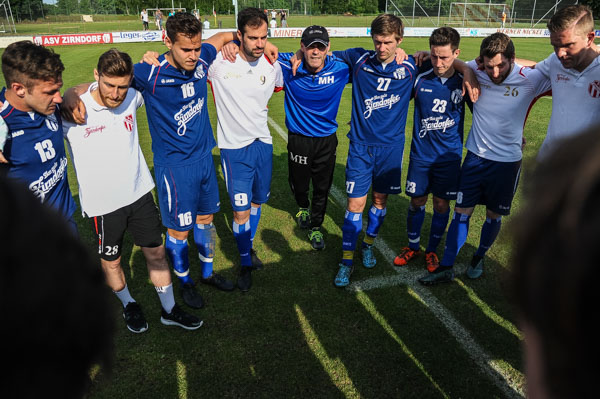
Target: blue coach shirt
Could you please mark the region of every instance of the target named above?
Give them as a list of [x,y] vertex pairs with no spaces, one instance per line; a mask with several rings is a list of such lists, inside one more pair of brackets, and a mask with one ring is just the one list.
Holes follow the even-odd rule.
[[290,132],[312,137],[324,137],[336,133],[338,126],[336,119],[343,90],[345,86],[349,81],[349,67],[337,57],[327,56],[322,70],[313,74],[306,69],[304,61],[300,66],[295,76],[293,76],[289,60],[295,53],[279,53],[279,60],[283,74],[285,95],[284,103],[286,116],[285,122],[287,128]]
[[352,90],[352,107],[351,128],[347,137],[352,141],[367,145],[386,146],[392,147],[404,145],[404,133],[413,84],[418,72],[413,56],[398,65],[395,60],[384,66],[377,59],[375,51],[358,48],[353,48],[342,51],[334,51],[334,55],[344,60],[351,70]]
[[134,78],[132,86],[142,92],[146,108],[147,117],[152,140],[152,148],[154,156],[154,163],[160,166],[179,166],[196,162],[204,157],[209,155],[216,144],[213,134],[207,110],[207,88],[206,84],[208,68],[215,58],[217,53],[215,47],[207,43],[203,43],[201,47],[201,54],[195,70],[189,72],[178,69],[168,63],[163,53],[159,58],[160,66],[155,66],[143,63],[134,64]]
[[24,112],[16,109],[5,99],[5,88],[0,93],[0,99],[4,104],[0,114],[7,125],[9,130],[3,154],[9,162],[7,176],[26,184],[30,191],[39,198],[41,202],[47,204],[57,210],[69,219],[75,211],[76,206],[70,191],[67,176],[67,159],[64,145],[62,123],[58,107],[54,113],[48,116],[35,112]]
[[462,159],[463,145],[463,133],[465,106],[464,99],[462,95],[462,85],[463,79],[462,75],[455,71],[454,75],[446,79],[437,77],[432,68],[417,77],[414,88],[414,126],[410,157],[412,159],[430,162],[443,162]]

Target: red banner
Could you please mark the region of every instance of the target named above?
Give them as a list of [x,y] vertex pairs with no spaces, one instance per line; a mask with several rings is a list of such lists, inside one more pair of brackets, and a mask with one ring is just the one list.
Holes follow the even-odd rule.
[[112,33],[96,33],[94,34],[77,34],[59,35],[37,36],[33,38],[34,43],[45,46],[74,45],[97,44],[103,44],[112,43]]

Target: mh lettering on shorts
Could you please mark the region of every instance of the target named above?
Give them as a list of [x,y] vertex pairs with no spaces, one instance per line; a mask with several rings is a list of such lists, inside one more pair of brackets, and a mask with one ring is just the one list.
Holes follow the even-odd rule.
[[294,162],[300,164],[307,165],[307,156],[304,156],[296,155],[291,152],[290,153],[290,159]]

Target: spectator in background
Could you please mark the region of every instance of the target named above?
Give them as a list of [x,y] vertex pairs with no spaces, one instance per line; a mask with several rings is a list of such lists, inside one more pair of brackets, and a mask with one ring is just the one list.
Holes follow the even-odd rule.
[[210,29],[210,23],[207,17],[205,17],[204,20],[203,25],[203,29],[206,30]]
[[0,332],[0,338],[3,343],[2,356],[9,366],[0,375],[3,398],[37,398],[42,397],[83,398],[90,384],[89,372],[92,366],[99,364],[105,374],[109,372],[112,359],[114,326],[109,290],[105,288],[104,278],[101,267],[90,255],[89,251],[75,237],[67,223],[47,205],[41,203],[22,185],[0,176],[0,250],[2,256],[0,271],[0,310],[7,321]]
[[600,231],[600,208],[596,205],[600,187],[600,153],[599,126],[559,142],[554,149],[538,166],[533,177],[526,180],[530,185],[527,191],[525,206],[513,221],[514,243],[511,279],[514,299],[517,305],[520,327],[524,334],[525,373],[527,378],[527,393],[529,398],[591,398],[597,395],[596,377],[598,368],[594,363],[600,352],[594,343],[597,337],[595,312],[600,296],[596,281],[600,248],[597,244]]
[[144,31],[149,30],[148,21],[149,23],[148,14],[146,10],[147,9],[143,9],[141,13],[141,19],[143,23],[143,29]]
[[277,23],[275,18],[272,18],[270,21],[270,28],[277,28]]
[[162,30],[162,21],[163,15],[160,9],[158,9],[155,14],[155,20],[156,26],[158,30]]
[[280,24],[282,28],[286,28],[287,26],[287,17],[286,12],[282,9],[280,12]]

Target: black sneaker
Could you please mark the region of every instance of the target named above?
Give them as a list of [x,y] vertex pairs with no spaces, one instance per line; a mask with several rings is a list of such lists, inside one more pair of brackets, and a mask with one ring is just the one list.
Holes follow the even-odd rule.
[[201,277],[200,281],[204,284],[211,285],[222,291],[231,291],[235,288],[233,283],[222,276],[218,274],[213,272],[210,277],[205,279]]
[[185,304],[193,308],[198,309],[203,308],[204,304],[203,299],[200,294],[196,291],[194,283],[186,283],[181,285],[181,295]]
[[310,212],[308,208],[299,208],[299,210],[296,215],[296,220],[298,224],[298,226],[302,229],[309,229],[310,227]]
[[320,230],[318,227],[315,227],[310,230],[308,234],[308,237],[310,241],[312,248],[316,250],[321,250],[325,248],[325,244],[322,232]]
[[242,292],[246,292],[251,288],[252,282],[251,273],[253,268],[252,267],[242,266],[240,272],[237,282],[238,287]]
[[161,323],[165,325],[173,325],[178,326],[187,330],[195,330],[199,328],[203,325],[203,321],[197,317],[191,314],[184,312],[176,303],[171,312],[172,313],[168,313],[162,308],[161,319]]
[[264,266],[262,262],[258,257],[255,250],[253,249],[251,249],[251,255],[252,265],[255,270],[262,270]]
[[123,316],[125,320],[127,327],[131,332],[136,333],[140,333],[144,332],[148,329],[148,325],[140,306],[137,302],[129,302],[123,311]]

